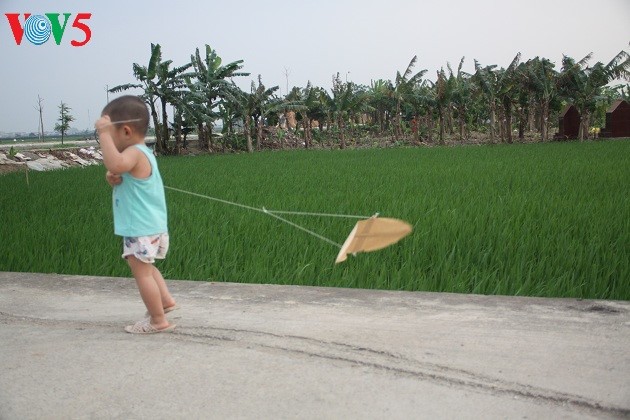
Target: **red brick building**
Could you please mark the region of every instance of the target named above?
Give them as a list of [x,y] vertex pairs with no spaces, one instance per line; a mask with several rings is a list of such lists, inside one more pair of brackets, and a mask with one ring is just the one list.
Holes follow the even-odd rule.
[[576,107],[572,105],[567,105],[560,114],[559,123],[559,132],[555,134],[554,138],[561,139],[574,139],[578,138],[581,117]]
[[623,100],[617,100],[608,108],[606,115],[606,124],[600,133],[600,137],[630,137],[630,103]]

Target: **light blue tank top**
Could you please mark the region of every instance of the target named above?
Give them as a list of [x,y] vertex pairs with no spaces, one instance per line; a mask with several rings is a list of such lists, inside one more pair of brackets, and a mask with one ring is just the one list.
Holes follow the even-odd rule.
[[168,232],[167,225],[167,213],[163,183],[158,168],[156,160],[151,150],[145,144],[134,146],[146,155],[151,165],[151,175],[143,179],[135,178],[129,173],[122,173],[122,183],[113,188],[113,209],[115,234],[120,236],[133,237],[153,235]]

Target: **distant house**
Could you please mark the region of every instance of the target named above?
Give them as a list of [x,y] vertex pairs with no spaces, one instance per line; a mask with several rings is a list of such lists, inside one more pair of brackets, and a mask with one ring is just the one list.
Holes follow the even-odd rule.
[[577,109],[574,105],[567,105],[560,114],[559,123],[559,132],[555,134],[554,138],[559,139],[574,139],[578,138],[580,122],[581,122],[581,117]]
[[630,103],[624,100],[615,100],[607,111],[605,128],[601,132],[600,137],[630,137]]

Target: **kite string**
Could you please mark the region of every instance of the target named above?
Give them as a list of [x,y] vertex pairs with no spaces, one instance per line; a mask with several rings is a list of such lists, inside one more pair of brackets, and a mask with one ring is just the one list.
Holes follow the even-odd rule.
[[105,126],[114,125],[119,124],[142,121],[140,120],[142,119],[129,119],[127,120],[113,121],[103,126]]
[[372,216],[347,215],[343,214],[319,213],[309,212],[287,211],[263,209],[249,206],[234,202],[188,191],[168,186],[164,186],[165,189],[170,189],[176,191],[211,200],[247,209],[261,212],[269,214],[271,213],[276,214],[302,215],[307,216],[334,217],[346,218],[367,219],[372,217],[376,217],[380,214],[378,213]]
[[[320,213],[308,212],[286,211],[270,210],[266,210],[267,213],[297,215],[311,216],[328,217],[352,218],[361,219],[368,219],[373,216],[348,215],[342,214]],[[378,213],[375,214],[378,215]]]
[[[263,207],[262,209],[241,204],[234,202],[188,191],[168,186],[164,186],[164,188],[199,197],[247,209],[264,213],[292,226],[312,235],[313,236],[324,241],[340,248],[343,246],[327,238],[277,215],[276,213],[281,214],[307,215],[318,216],[341,217],[367,219],[370,217],[337,214],[317,213],[300,212],[280,211],[274,211],[268,210]],[[379,214],[377,213],[371,217],[375,217]]]
[[335,242],[327,238],[312,231],[294,223],[275,214],[267,210],[263,206],[263,212],[271,216],[292,226],[312,235],[316,237],[339,248],[342,248],[342,245]]
[[253,207],[217,198],[188,191],[179,189],[174,187],[164,186],[164,188],[199,197],[219,202],[226,204],[232,205],[250,210],[262,212],[264,213],[264,211],[258,208]]

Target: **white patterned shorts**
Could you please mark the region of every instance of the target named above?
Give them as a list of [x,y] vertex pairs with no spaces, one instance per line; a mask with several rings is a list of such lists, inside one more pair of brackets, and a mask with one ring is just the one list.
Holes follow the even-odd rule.
[[129,256],[133,255],[139,260],[146,263],[154,263],[156,259],[164,259],[167,253],[169,246],[169,235],[166,233],[154,235],[137,237],[123,237],[123,252],[122,257],[126,259]]

